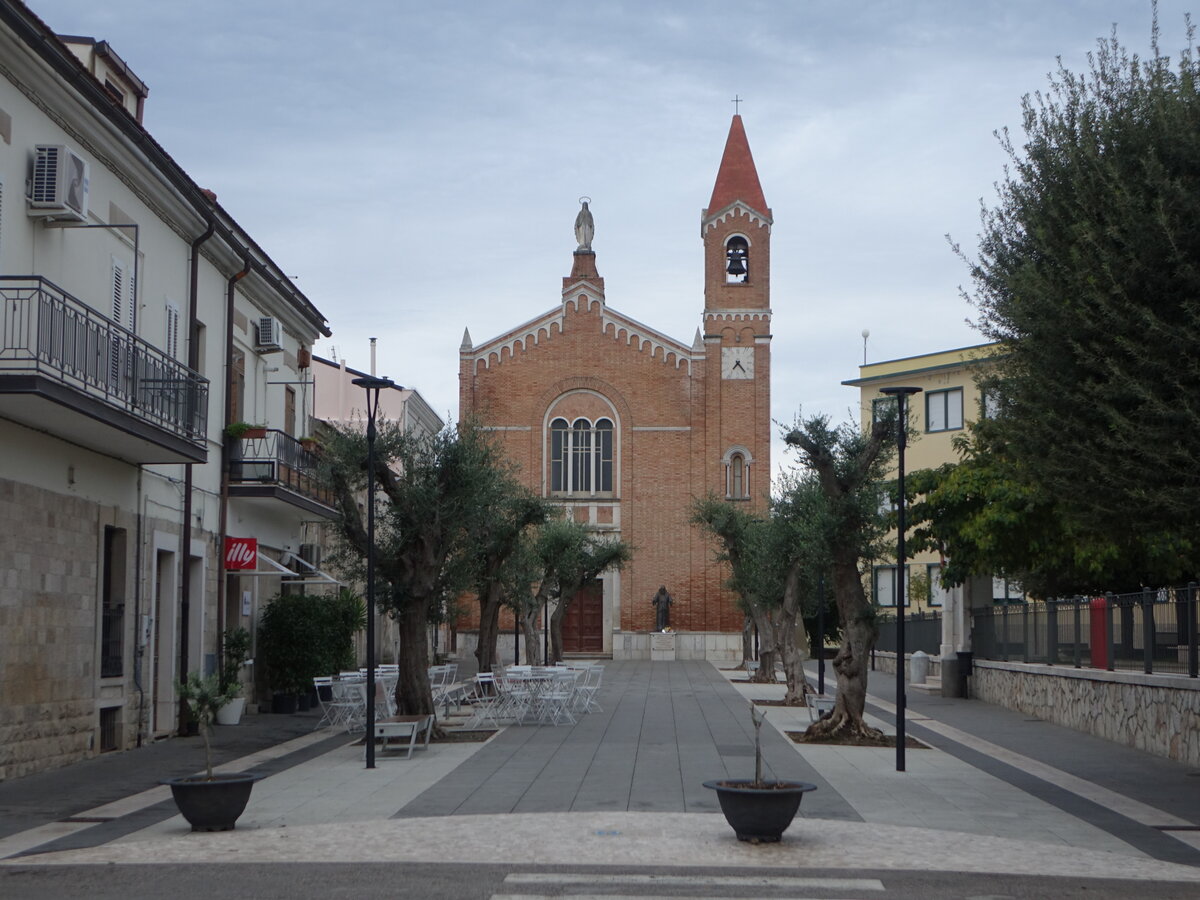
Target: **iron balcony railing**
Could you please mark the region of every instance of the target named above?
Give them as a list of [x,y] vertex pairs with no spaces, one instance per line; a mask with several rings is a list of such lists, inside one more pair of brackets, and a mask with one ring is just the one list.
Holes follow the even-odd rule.
[[274,484],[328,507],[334,507],[333,493],[319,480],[317,455],[300,441],[281,430],[268,429],[263,437],[242,437],[235,440],[231,448],[230,479],[231,484]]
[[4,303],[0,318],[0,375],[20,374],[41,376],[57,381],[187,440],[198,443],[205,439],[207,422],[208,380],[47,280],[36,276],[0,276],[0,296]]

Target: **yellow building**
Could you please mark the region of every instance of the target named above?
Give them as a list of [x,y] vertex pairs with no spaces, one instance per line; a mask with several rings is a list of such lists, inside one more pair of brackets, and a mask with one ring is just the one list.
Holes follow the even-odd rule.
[[[976,382],[979,376],[997,357],[999,344],[989,343],[969,347],[863,365],[858,378],[842,383],[860,389],[860,418],[865,431],[886,405],[896,401],[880,392],[886,387],[911,386],[922,390],[909,398],[909,428],[914,434],[905,450],[905,472],[936,467],[960,459],[952,444],[969,424],[985,413],[985,401]],[[952,594],[939,584],[942,561],[934,551],[919,553],[910,563],[905,581],[909,588],[904,605],[908,613],[931,609],[942,609]],[[894,559],[873,566],[870,588],[882,607],[894,607],[896,571]]]

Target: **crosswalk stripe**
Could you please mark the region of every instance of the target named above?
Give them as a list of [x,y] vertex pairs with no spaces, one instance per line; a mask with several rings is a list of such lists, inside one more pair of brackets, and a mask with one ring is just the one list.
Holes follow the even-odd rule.
[[765,887],[789,889],[852,891],[884,891],[884,885],[877,879],[830,878],[781,876],[724,876],[588,873],[509,873],[504,880],[506,884],[523,885],[565,885],[588,884],[601,885],[676,886]]
[[[671,895],[664,895],[596,894],[579,894],[573,893],[569,895],[553,894],[491,894],[490,900],[562,900],[567,895],[571,900],[668,900]],[[736,896],[728,895],[719,896],[711,895],[704,896],[689,894],[686,900],[744,900],[745,895]],[[830,896],[820,897],[796,897],[781,897],[776,900],[860,900],[860,898],[851,898],[843,896],[835,898]]]

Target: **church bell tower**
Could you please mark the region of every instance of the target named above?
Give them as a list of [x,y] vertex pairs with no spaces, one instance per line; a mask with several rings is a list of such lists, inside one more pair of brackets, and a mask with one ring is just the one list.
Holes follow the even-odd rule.
[[712,194],[701,220],[705,273],[704,337],[707,422],[707,453],[712,466],[708,489],[730,500],[746,500],[756,509],[765,508],[770,479],[770,352],[771,330],[770,278],[770,244],[772,216],[762,190],[741,117],[734,114]]

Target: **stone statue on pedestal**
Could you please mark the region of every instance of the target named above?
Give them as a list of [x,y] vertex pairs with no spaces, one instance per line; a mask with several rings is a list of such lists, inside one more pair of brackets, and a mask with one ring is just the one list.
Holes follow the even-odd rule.
[[661,632],[669,626],[669,608],[674,603],[673,599],[664,586],[660,586],[659,590],[651,601],[656,610],[656,630]]
[[576,252],[592,252],[591,244],[594,234],[594,220],[589,208],[589,198],[581,198],[582,207],[576,218],[574,228],[578,246]]

